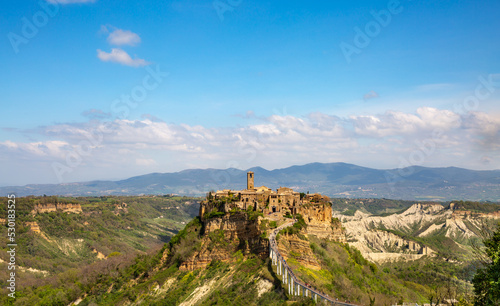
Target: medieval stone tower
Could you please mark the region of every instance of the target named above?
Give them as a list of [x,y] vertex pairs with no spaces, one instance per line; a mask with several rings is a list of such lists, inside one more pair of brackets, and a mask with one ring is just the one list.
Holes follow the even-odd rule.
[[254,173],[251,171],[247,173],[247,190],[253,190],[254,188]]

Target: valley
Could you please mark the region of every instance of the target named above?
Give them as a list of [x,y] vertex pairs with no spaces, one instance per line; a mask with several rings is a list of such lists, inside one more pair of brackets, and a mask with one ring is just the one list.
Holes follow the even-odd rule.
[[[473,247],[479,243],[482,231],[495,226],[500,217],[500,205],[493,203],[463,202],[419,202],[381,199],[327,199],[320,195],[303,195],[304,202],[294,203],[296,194],[287,189],[278,189],[276,202],[266,202],[264,194],[274,195],[260,186],[253,199],[249,190],[214,193],[204,199],[174,196],[42,197],[19,198],[22,208],[19,212],[19,244],[25,244],[19,256],[19,295],[13,305],[73,304],[78,305],[225,305],[244,304],[273,305],[309,305],[313,301],[308,297],[292,294],[269,257],[269,234],[292,219],[298,220],[293,226],[280,230],[276,238],[277,248],[296,277],[322,294],[359,305],[390,305],[405,302],[427,303],[431,300],[472,300],[472,286],[470,282],[478,266]],[[2,258],[0,265],[6,265],[6,258]]]

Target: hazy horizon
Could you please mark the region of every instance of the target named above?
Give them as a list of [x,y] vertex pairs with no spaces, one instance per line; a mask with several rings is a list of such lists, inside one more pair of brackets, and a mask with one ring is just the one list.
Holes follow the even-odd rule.
[[[101,179],[77,181],[66,182],[62,184],[82,183],[96,181],[119,181],[126,180],[130,178],[143,176],[151,174],[160,174],[179,173],[184,171],[197,170],[217,170],[224,171],[232,169],[240,170],[241,171],[245,171],[256,168],[261,168],[267,171],[272,171],[286,169],[291,167],[300,166],[305,166],[311,164],[318,163],[320,162],[313,162],[313,163],[290,165],[285,167],[273,168],[268,168],[257,166],[246,168],[188,168],[177,171],[163,172],[158,172],[138,173],[140,174],[124,177],[113,177]],[[480,171],[500,171],[500,169],[481,170],[471,169],[461,167],[451,166],[445,167],[427,167],[430,168],[459,168],[467,170]],[[337,163],[342,163],[371,169],[380,170],[396,170],[401,168],[378,168],[366,167],[359,165],[341,162],[334,162]],[[51,183],[29,183],[22,185],[0,185],[0,187],[20,187],[30,185],[53,184]],[[329,164],[327,163],[320,163],[323,164]]]

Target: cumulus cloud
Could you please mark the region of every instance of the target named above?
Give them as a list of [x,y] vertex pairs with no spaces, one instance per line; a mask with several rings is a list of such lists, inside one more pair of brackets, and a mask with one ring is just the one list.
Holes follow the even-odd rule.
[[54,158],[62,158],[65,156],[65,152],[71,147],[69,143],[64,141],[56,140],[33,142],[26,143],[18,142],[13,142],[8,140],[4,142],[0,142],[0,148],[3,147],[3,149],[11,152],[15,152],[16,157],[21,158],[25,157],[29,159],[29,158],[33,158],[37,159],[45,157]]
[[5,141],[0,143],[0,155],[42,160],[51,160],[65,163],[66,157],[81,149],[81,143],[90,144],[89,153],[81,158],[87,162],[85,169],[94,168],[98,173],[103,167],[114,173],[135,170],[134,174],[150,171],[152,166],[159,172],[179,170],[190,167],[245,168],[257,165],[270,168],[283,167],[317,161],[322,162],[343,161],[377,168],[392,168],[400,166],[399,161],[403,159],[409,160],[410,153],[426,148],[423,166],[447,166],[452,165],[472,168],[499,167],[500,147],[493,145],[483,146],[485,141],[495,144],[500,131],[500,120],[494,115],[479,112],[460,115],[450,111],[431,108],[419,108],[413,113],[391,111],[381,114],[343,118],[318,112],[299,117],[290,115],[274,115],[264,118],[256,118],[257,122],[238,127],[210,128],[199,125],[171,124],[149,115],[138,120],[90,121],[86,123],[60,124],[42,127],[29,133],[36,138],[36,134],[50,140],[26,142]]
[[388,111],[384,114],[380,115],[358,116],[353,116],[350,118],[353,124],[355,132],[360,135],[375,137],[384,137],[398,135],[403,136],[407,136],[425,131],[427,132],[434,129],[440,129],[447,130],[459,127],[461,123],[460,115],[448,110],[440,110],[428,107],[422,107],[417,110],[417,114],[413,114],[393,111]]
[[[129,30],[125,30],[114,27],[110,25],[102,25],[99,34],[108,34],[107,41],[110,45],[121,46],[126,45],[133,46],[137,46],[141,41],[139,35]],[[127,52],[120,48],[112,48],[111,52],[106,52],[99,49],[97,51],[97,57],[101,60],[105,62],[113,62],[133,67],[140,67],[145,66],[151,64],[144,59],[138,58],[132,58]]]
[[149,65],[150,63],[143,59],[137,58],[132,59],[130,55],[122,49],[118,48],[113,48],[110,53],[108,53],[99,49],[97,51],[97,55],[99,59],[105,62],[113,62],[128,66],[135,67],[139,67]]
[[132,32],[128,30],[116,29],[110,33],[107,39],[108,43],[114,45],[119,45],[117,46],[126,45],[135,46],[139,44],[141,41],[141,39],[138,34]]

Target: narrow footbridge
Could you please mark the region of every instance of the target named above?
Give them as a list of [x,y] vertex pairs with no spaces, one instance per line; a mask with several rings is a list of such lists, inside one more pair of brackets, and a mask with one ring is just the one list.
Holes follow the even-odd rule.
[[285,259],[280,255],[275,237],[279,231],[294,224],[297,220],[290,220],[290,222],[283,224],[272,232],[269,237],[270,245],[270,256],[272,263],[276,267],[278,275],[282,276],[282,282],[287,285],[288,293],[294,296],[303,296],[313,298],[317,303],[319,299],[323,304],[336,305],[346,305],[352,306],[356,304],[341,302],[324,294],[300,281],[294,274],[292,270],[288,265]]

